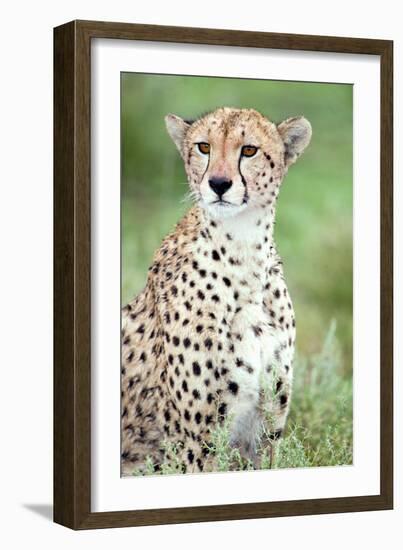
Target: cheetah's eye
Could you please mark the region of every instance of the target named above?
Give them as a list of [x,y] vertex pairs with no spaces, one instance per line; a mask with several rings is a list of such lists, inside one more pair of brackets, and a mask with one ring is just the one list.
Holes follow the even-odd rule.
[[199,151],[204,154],[209,154],[210,150],[210,146],[209,144],[204,142],[197,143]]
[[254,146],[246,145],[247,146],[243,146],[241,152],[242,156],[249,157],[251,157],[255,155],[258,149],[258,148]]

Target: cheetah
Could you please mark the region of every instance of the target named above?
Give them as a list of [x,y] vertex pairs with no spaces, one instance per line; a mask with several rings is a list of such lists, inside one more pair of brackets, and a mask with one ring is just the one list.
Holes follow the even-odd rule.
[[255,110],[221,107],[191,122],[169,113],[165,119],[167,130],[182,157],[194,204],[163,242],[153,259],[144,289],[122,309],[122,420],[121,467],[123,476],[144,470],[146,462],[151,460],[157,472],[169,457],[169,448],[174,448],[185,473],[213,471],[215,467],[210,441],[214,430],[223,423],[227,425],[230,447],[239,450],[240,456],[255,469],[260,467],[259,450],[264,443],[274,447],[284,431],[291,398],[295,336],[295,320],[292,302],[284,279],[282,262],[277,252],[273,234],[276,203],[283,177],[311,141],[311,124],[303,117],[289,118],[277,125]]

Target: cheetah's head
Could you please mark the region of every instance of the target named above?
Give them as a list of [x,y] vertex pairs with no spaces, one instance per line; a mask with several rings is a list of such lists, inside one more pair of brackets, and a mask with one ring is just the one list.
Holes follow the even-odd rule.
[[309,143],[312,131],[310,123],[303,117],[290,118],[277,125],[253,109],[237,109],[224,107],[216,110],[192,122],[171,114],[167,115],[165,119],[168,131],[183,159],[192,193],[202,207],[215,217],[233,216],[247,208],[273,208],[282,181],[290,165],[294,163]]

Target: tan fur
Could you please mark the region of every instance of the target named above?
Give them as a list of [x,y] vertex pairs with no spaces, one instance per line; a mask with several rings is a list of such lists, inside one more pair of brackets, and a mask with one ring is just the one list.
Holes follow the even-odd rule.
[[[147,456],[159,467],[167,458],[164,442],[175,443],[188,472],[212,470],[215,466],[207,448],[213,428],[226,419],[230,424],[230,443],[259,468],[258,449],[264,431],[272,442],[283,432],[290,402],[295,331],[294,311],[284,280],[281,261],[276,251],[273,234],[276,201],[281,182],[288,169],[309,142],[311,131],[309,123],[303,118],[292,118],[277,126],[256,111],[221,108],[190,124],[173,115],[166,117],[167,128],[183,159],[192,195],[197,203],[178,224],[156,253],[143,291],[123,309],[122,338],[122,472],[129,475],[136,468],[142,469]],[[229,180],[231,185],[220,201],[210,185],[213,178]],[[244,145],[257,146],[257,152],[251,159],[241,156]],[[202,142],[210,145],[209,155],[202,154],[197,145]],[[264,425],[264,409],[270,411],[270,426]],[[268,397],[266,387],[275,387],[274,393]]]

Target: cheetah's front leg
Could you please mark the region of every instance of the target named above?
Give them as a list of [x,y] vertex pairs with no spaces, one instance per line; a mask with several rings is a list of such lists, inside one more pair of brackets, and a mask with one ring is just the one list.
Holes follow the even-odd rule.
[[241,456],[253,463],[255,467],[259,466],[257,453],[259,441],[263,428],[263,419],[261,403],[262,387],[265,366],[272,361],[277,343],[274,334],[271,334],[269,325],[261,307],[255,304],[247,304],[234,319],[232,326],[232,332],[234,348],[235,365],[233,369],[233,379],[239,388],[228,409],[228,416],[230,420],[230,443],[232,447],[239,449]]

